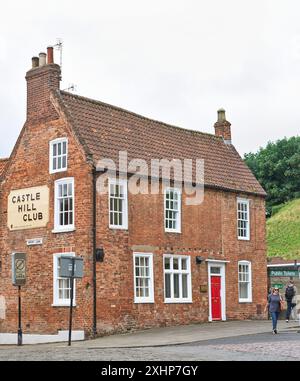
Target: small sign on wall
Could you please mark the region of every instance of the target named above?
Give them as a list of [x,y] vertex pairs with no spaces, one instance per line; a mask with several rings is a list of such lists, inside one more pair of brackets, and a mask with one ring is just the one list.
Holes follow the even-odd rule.
[[203,293],[207,293],[208,289],[208,286],[206,285],[200,285],[200,292]]
[[43,243],[43,238],[36,238],[34,239],[28,239],[26,240],[27,246],[42,245]]

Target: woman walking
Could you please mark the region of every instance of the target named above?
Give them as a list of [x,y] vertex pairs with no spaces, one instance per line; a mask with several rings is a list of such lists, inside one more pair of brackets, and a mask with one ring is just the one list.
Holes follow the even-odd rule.
[[273,288],[272,292],[268,297],[268,302],[265,308],[265,313],[267,309],[268,308],[272,318],[272,332],[273,334],[277,334],[277,323],[280,311],[281,311],[281,304],[283,300],[279,293],[279,289],[277,288]]

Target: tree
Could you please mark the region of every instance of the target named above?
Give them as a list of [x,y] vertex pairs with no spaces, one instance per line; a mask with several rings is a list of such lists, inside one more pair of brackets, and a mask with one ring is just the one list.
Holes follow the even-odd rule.
[[260,148],[257,153],[249,153],[244,155],[244,160],[268,194],[266,201],[268,215],[271,215],[272,207],[286,202],[292,199],[300,197],[300,136],[287,138],[273,142],[269,142],[265,148]]

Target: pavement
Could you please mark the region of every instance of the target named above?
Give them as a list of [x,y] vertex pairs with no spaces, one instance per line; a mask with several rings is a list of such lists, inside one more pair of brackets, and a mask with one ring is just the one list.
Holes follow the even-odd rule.
[[[71,345],[76,347],[96,349],[97,348],[120,348],[151,347],[166,346],[191,343],[210,340],[249,335],[254,335],[262,333],[270,333],[272,329],[272,325],[271,320],[245,320],[243,321],[225,321],[193,324],[181,326],[157,328],[150,329],[129,333],[112,335],[84,341],[85,342],[75,342]],[[278,333],[291,332],[299,333],[300,340],[300,328],[299,321],[291,321],[287,323],[281,320],[278,323]]]
[[231,321],[194,324],[182,326],[158,328],[123,334],[113,335],[84,341],[72,342],[72,346],[62,343],[41,344],[17,346],[13,345],[0,345],[0,362],[23,361],[98,361],[97,366],[102,367],[101,362],[108,361],[196,361],[300,361],[300,329],[299,322],[295,321],[288,323],[279,320],[278,327],[278,335],[271,335],[271,321],[253,321],[247,320],[245,321]]

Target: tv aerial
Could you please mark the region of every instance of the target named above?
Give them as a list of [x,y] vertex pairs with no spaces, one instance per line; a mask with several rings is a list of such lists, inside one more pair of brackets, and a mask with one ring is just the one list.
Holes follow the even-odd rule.
[[62,90],[64,91],[75,92],[77,91],[77,86],[74,84],[68,84],[70,85],[66,88]]
[[[63,41],[61,38],[57,38],[56,43],[57,44],[53,45],[53,48],[59,52],[60,56],[60,67],[62,73],[62,67],[63,49]],[[75,92],[77,91],[77,87],[75,84],[71,83],[67,88],[62,91],[66,91]]]
[[62,61],[63,45],[63,40],[61,38],[57,38],[57,42],[56,43],[53,47],[56,49],[54,50],[58,50],[60,54],[60,67],[62,71]]

